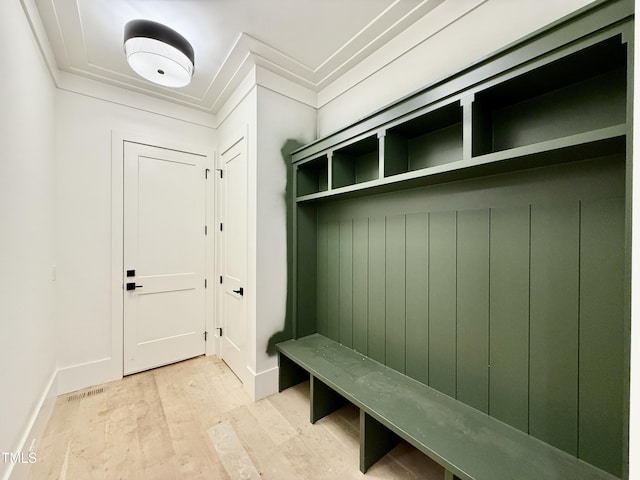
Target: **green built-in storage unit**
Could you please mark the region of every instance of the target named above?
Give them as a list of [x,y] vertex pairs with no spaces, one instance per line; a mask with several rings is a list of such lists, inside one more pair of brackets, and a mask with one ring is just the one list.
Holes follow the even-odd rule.
[[630,0],[600,1],[457,73],[292,153],[294,172],[294,338],[319,333],[621,478],[626,474],[630,294],[629,273],[633,4]]

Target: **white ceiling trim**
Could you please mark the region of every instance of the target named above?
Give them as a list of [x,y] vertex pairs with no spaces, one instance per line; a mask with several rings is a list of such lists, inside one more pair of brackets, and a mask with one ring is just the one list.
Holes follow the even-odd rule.
[[463,18],[489,0],[457,0],[445,2],[427,17],[425,15],[380,47],[375,54],[367,57],[352,68],[335,77],[332,82],[325,84],[318,94],[318,101],[317,108],[323,107],[394,62],[400,59],[411,51]]
[[[221,79],[232,78],[232,72],[241,71],[243,79],[247,70],[240,68],[240,64],[246,60],[246,54],[250,52],[258,64],[317,93],[334,80],[376,51],[394,37],[444,2],[444,0],[423,0],[419,5],[404,15],[400,15],[397,1],[366,26],[350,40],[315,69],[311,68],[244,32],[240,34],[206,92],[202,100],[214,111],[220,99],[225,97],[222,91],[234,82],[220,82]],[[398,17],[389,27],[387,17],[391,12]],[[214,85],[225,84],[216,91]]]
[[[390,26],[387,20],[381,21],[382,15],[390,15],[384,12],[344,45],[314,71],[314,83],[318,92],[338,77],[377,51],[398,35],[442,4],[446,0],[424,0],[412,10],[403,15],[398,15],[397,19]],[[397,2],[389,8],[397,6]],[[355,52],[349,54],[349,50]]]
[[46,34],[44,26],[35,4],[35,0],[20,0],[20,2],[39,49],[46,64],[55,86],[59,86],[59,70],[57,66],[54,53]]
[[[54,19],[57,31],[48,38],[35,0],[20,0],[31,25],[56,84],[61,88],[72,89],[76,85],[83,85],[83,94],[87,93],[85,82],[69,82],[69,75],[75,75],[113,86],[118,89],[97,89],[112,94],[123,89],[210,114],[215,116],[230,98],[252,68],[257,67],[281,77],[286,81],[277,82],[264,74],[259,78],[269,78],[270,88],[280,89],[282,93],[317,109],[339,96],[388,63],[401,56],[435,31],[455,21],[480,2],[476,0],[424,0],[409,10],[400,0],[396,0],[314,69],[247,33],[240,33],[216,73],[199,95],[188,94],[179,90],[152,85],[136,76],[116,71],[93,62],[88,51],[86,34],[78,0],[64,3],[64,12],[58,12],[53,1],[43,0],[39,7]],[[84,59],[84,66],[70,65],[71,57]],[[55,46],[64,53],[63,58],[58,57],[58,64],[53,50]],[[64,75],[64,86],[60,85],[60,73],[65,70],[70,73]]]

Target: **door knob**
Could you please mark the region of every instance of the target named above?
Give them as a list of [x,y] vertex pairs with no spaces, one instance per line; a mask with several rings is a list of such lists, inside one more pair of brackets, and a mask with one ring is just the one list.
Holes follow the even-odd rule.
[[131,282],[126,284],[126,289],[127,291],[134,290],[137,288],[141,288],[144,286],[140,285],[136,285],[135,283]]
[[233,293],[236,293],[240,295],[241,296],[243,296],[243,287],[239,287],[239,289],[235,290],[233,290]]

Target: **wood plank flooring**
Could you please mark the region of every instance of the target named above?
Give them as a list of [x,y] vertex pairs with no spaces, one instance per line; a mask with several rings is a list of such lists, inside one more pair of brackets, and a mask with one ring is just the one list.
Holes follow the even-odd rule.
[[291,479],[327,480],[340,479],[442,479],[444,473],[439,466],[408,444],[402,443],[364,474],[359,473],[359,411],[350,404],[312,425],[309,421],[309,385],[305,383],[254,403],[243,390],[240,382],[223,362],[213,357],[200,357],[184,362],[126,377],[122,380],[59,397],[46,430],[36,446],[37,462],[30,467],[29,478],[33,480],[138,479],[213,479],[217,480],[256,479],[286,480]]

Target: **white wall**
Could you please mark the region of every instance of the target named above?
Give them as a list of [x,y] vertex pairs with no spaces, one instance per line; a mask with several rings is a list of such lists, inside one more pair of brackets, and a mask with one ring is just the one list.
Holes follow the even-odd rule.
[[215,147],[215,130],[167,116],[160,115],[70,92],[59,90],[56,96],[56,154],[57,160],[56,187],[57,224],[56,228],[57,288],[56,307],[59,378],[61,392],[73,390],[117,378],[117,367],[122,358],[113,358],[118,352],[112,349],[112,268],[111,249],[112,235],[111,136],[113,130],[158,139],[163,143]]
[[[24,438],[40,408],[40,402],[46,400],[55,372],[55,325],[53,313],[54,284],[52,280],[52,267],[54,263],[54,175],[55,171],[54,148],[54,86],[18,1],[2,1],[0,5],[0,102],[1,109],[0,129],[0,271],[0,452],[13,452],[30,446],[31,436]],[[0,459],[0,478],[5,478],[12,466]],[[20,46],[18,59],[14,50]]]
[[247,334],[246,357],[247,372],[238,372],[245,382],[245,388],[255,400],[277,392],[277,357],[267,355],[267,344],[272,335],[284,329],[286,308],[287,281],[286,206],[285,198],[286,180],[286,166],[281,151],[288,140],[295,140],[302,144],[310,142],[315,138],[316,126],[316,110],[306,104],[260,85],[263,77],[268,84],[272,78],[259,67],[254,67],[242,82],[219,116],[221,120],[218,130],[218,141],[220,153],[233,144],[244,134],[247,138],[247,178],[248,184],[247,219],[247,241],[246,318]]
[[[318,94],[320,105],[318,120],[319,136],[323,136],[347,125],[370,113],[453,73],[540,28],[588,4],[593,0],[490,0],[483,2],[476,0],[456,0],[442,3],[426,18],[415,23],[396,39],[327,87]],[[444,15],[444,10],[458,9],[462,12],[468,9],[465,4],[473,5],[480,4],[458,20],[437,32],[432,31],[431,16],[450,18],[450,14]],[[387,61],[394,56],[395,60]]]
[[290,140],[302,145],[314,140],[316,128],[316,110],[286,96],[259,86],[257,107],[258,121],[256,205],[257,250],[256,267],[256,357],[255,372],[263,378],[257,385],[255,398],[259,398],[277,392],[277,356],[267,354],[267,345],[270,338],[285,328],[287,284],[287,226],[285,193],[287,177],[286,163],[291,159],[283,157],[283,149]]
[[[217,139],[219,147],[218,162],[223,153],[241,139],[245,137],[246,145],[247,201],[247,241],[246,262],[247,268],[244,288],[246,292],[243,298],[245,303],[244,318],[233,320],[245,322],[245,330],[246,334],[245,345],[238,345],[245,357],[246,370],[234,373],[242,380],[247,391],[252,392],[255,381],[255,371],[252,367],[255,363],[255,306],[256,302],[255,289],[255,243],[256,231],[254,218],[255,212],[255,190],[249,186],[255,183],[255,160],[257,153],[257,136],[256,132],[257,122],[257,89],[255,85],[255,68],[248,73],[225,106],[217,132]],[[218,293],[216,297],[218,301],[219,327],[224,325],[222,305],[224,300],[223,285],[216,284]],[[219,265],[223,265],[223,250],[218,250]],[[219,196],[219,204],[222,208],[223,197]],[[220,162],[217,168],[225,168]]]

